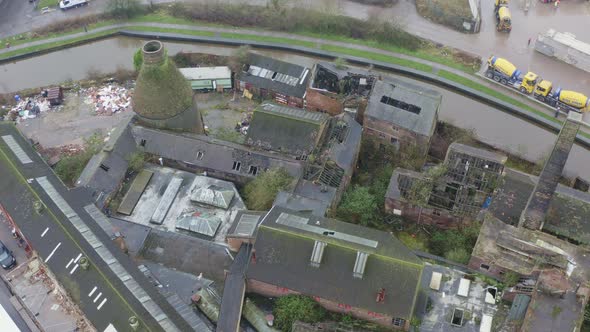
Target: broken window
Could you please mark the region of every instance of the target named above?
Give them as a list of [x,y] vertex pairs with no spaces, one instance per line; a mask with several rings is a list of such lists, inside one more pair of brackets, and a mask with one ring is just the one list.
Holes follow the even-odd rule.
[[394,137],[391,137],[390,139],[390,143],[394,145],[397,145],[398,141],[398,139]]
[[203,158],[204,154],[202,151],[198,151],[197,154],[197,160],[201,160]]
[[405,319],[399,318],[393,318],[392,321],[392,325],[395,326],[400,327],[404,327],[405,325]]
[[249,167],[249,171],[248,173],[255,176],[256,175],[258,170],[257,166],[251,166]]
[[462,326],[463,324],[463,319],[464,311],[461,309],[455,308],[452,317],[451,324],[457,326]]
[[107,172],[109,171],[110,167],[107,166],[103,164],[100,164],[100,168]]
[[486,264],[481,264],[480,267],[482,269],[489,270],[490,268],[490,266]]
[[145,147],[146,143],[146,140],[145,139],[141,139],[140,146]]
[[239,171],[241,167],[241,162],[238,161],[234,161],[233,163],[232,170]]

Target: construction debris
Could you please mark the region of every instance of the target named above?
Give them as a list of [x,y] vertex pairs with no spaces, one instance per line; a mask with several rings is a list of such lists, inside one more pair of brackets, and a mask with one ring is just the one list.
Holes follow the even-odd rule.
[[100,115],[112,115],[118,112],[129,110],[131,110],[132,89],[128,89],[120,85],[114,83],[105,86],[93,87],[87,89],[83,89],[79,92],[86,95],[85,102],[87,104],[94,104],[96,113]]

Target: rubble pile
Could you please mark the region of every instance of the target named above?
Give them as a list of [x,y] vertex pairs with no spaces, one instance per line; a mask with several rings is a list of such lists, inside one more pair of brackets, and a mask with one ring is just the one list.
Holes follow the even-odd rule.
[[128,89],[120,85],[114,84],[110,84],[105,86],[93,87],[81,90],[81,93],[86,95],[85,104],[94,105],[96,113],[100,115],[112,115],[118,112],[126,111],[131,109],[132,89]]
[[28,119],[35,118],[40,115],[40,113],[49,111],[52,107],[47,99],[41,95],[36,96],[28,98],[21,99],[19,98],[16,105],[11,108],[7,113],[7,117],[12,120],[16,120],[18,122]]

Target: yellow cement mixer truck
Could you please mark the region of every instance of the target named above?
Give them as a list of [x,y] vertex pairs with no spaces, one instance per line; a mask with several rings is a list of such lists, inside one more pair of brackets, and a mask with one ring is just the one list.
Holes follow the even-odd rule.
[[560,88],[553,89],[553,83],[549,81],[541,79],[538,75],[533,72],[528,72],[523,76],[521,71],[508,60],[491,55],[487,62],[487,68],[485,72],[485,76],[495,81],[511,88],[516,89],[524,94],[532,95],[537,99],[553,107],[558,111],[570,112],[568,111],[581,112],[590,111],[590,98],[579,92],[564,90]]
[[496,25],[497,31],[504,32],[510,32],[512,27],[511,26],[511,15],[510,11],[507,6],[500,6],[496,13]]

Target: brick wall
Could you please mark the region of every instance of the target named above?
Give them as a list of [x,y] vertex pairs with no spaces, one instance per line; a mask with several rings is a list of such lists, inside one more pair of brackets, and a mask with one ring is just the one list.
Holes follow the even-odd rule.
[[400,147],[406,147],[416,145],[421,151],[421,155],[427,155],[430,143],[430,137],[418,134],[388,122],[376,119],[372,117],[365,115],[363,122],[364,130],[362,134],[374,139],[378,142],[385,145],[392,145],[392,139],[398,142]]
[[[387,327],[401,330],[408,331],[410,326],[409,318],[406,318],[406,323],[403,328],[392,326],[392,316],[374,312],[351,306],[344,303],[339,303],[321,298],[313,295],[311,296],[323,307],[330,311],[346,314],[347,313],[354,317],[375,323]],[[293,294],[302,294],[290,289],[274,285],[251,279],[247,279],[247,291],[257,293],[267,297],[278,297]]]
[[452,229],[467,225],[471,222],[470,218],[459,217],[452,215],[448,210],[416,206],[407,202],[389,197],[385,197],[385,211],[390,214],[397,214],[393,212],[396,210],[401,211],[401,216],[415,223],[420,224],[431,225],[443,229]]
[[294,107],[303,108],[303,98],[293,96],[289,96],[278,93],[272,90],[262,89],[252,85],[252,84],[241,81],[239,79],[235,79],[235,89],[241,92],[246,89],[255,96],[264,99],[273,99],[274,102],[287,105]]
[[310,111],[324,112],[333,115],[337,115],[343,112],[343,103],[336,99],[337,95],[327,92],[321,92],[315,89],[307,88],[306,92],[305,101],[305,108]]

